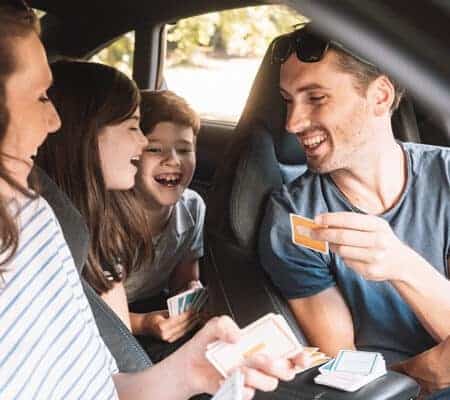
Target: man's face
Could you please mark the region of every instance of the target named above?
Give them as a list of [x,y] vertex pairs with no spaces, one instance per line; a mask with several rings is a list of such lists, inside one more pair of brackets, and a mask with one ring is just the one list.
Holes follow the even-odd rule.
[[287,106],[286,128],[288,132],[295,134],[305,151],[309,168],[318,173],[328,173],[342,169],[350,169],[365,153],[370,136],[370,116],[365,97],[354,87],[354,79],[350,74],[339,71],[335,65],[336,55],[333,51],[328,51],[324,58],[318,63],[302,63],[294,54],[281,66],[280,75],[280,90]]

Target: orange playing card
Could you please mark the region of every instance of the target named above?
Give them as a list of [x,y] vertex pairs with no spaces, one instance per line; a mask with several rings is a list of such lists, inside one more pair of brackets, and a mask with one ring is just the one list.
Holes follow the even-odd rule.
[[327,254],[328,252],[328,242],[323,241],[315,240],[311,238],[311,231],[316,228],[320,228],[325,226],[316,224],[312,219],[307,218],[291,213],[290,216],[292,239],[293,243],[322,253]]

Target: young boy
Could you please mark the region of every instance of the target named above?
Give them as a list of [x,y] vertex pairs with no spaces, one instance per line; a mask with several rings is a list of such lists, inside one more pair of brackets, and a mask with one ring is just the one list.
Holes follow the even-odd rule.
[[[166,342],[173,342],[182,337],[199,323],[199,313],[187,312],[176,317],[169,318],[165,303],[168,295],[173,295],[189,288],[200,287],[198,259],[203,256],[203,228],[205,213],[205,205],[199,194],[188,188],[194,173],[196,161],[196,139],[200,126],[199,117],[183,99],[169,91],[153,92],[143,90],[140,109],[141,115],[141,128],[148,140],[148,145],[141,157],[136,184],[136,191],[145,209],[151,229],[153,245],[153,259],[129,275],[124,283],[129,303],[135,303],[129,310],[146,311],[146,313],[130,313],[131,326],[134,334],[141,335],[150,335]],[[155,359],[159,356],[152,354]]]

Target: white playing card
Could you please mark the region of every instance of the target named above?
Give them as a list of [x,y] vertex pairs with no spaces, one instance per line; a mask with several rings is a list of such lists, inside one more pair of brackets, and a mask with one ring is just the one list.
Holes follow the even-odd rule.
[[292,357],[301,351],[303,347],[297,340],[282,316],[273,314],[269,314],[254,322],[242,330],[242,334],[240,339],[236,344],[231,344],[219,341],[212,344],[207,350],[206,355],[208,359],[225,378],[238,367],[245,363],[245,359],[255,354],[260,353],[266,354],[273,357],[288,358]]
[[211,400],[242,400],[243,396],[244,378],[243,374],[237,369],[229,378],[228,377],[218,391]]

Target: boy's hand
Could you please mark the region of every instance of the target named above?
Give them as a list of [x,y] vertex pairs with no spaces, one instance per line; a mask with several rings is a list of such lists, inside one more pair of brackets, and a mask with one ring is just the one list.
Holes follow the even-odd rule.
[[171,343],[179,339],[196,326],[200,321],[200,316],[191,310],[170,318],[167,310],[162,310],[160,311],[153,312],[145,314],[144,325],[145,332],[164,341]]

